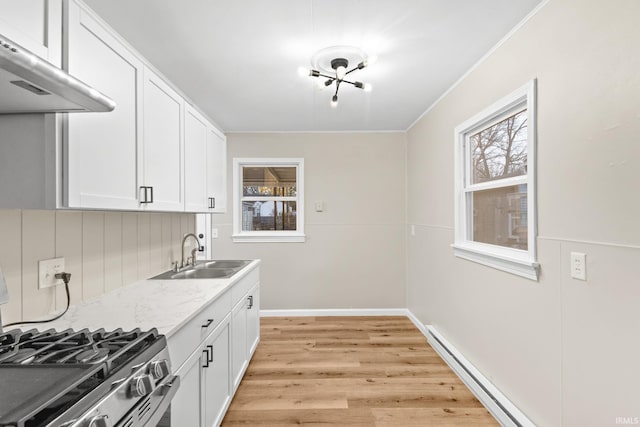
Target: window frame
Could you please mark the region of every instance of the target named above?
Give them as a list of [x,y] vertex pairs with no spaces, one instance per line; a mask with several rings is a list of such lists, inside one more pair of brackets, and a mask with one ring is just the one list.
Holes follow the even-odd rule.
[[[537,224],[536,173],[536,80],[534,79],[457,126],[454,131],[455,150],[454,185],[454,207],[455,217],[454,232],[455,238],[453,248],[455,256],[537,281],[540,267],[537,261]],[[513,114],[518,108],[527,109],[527,176],[511,177],[474,184],[470,184],[471,160],[470,136],[497,123]],[[524,250],[484,243],[472,240],[473,214],[467,195],[476,191],[505,187],[520,184],[527,184],[527,217],[528,249]]]
[[[238,243],[246,242],[253,243],[261,242],[268,243],[284,243],[288,242],[299,243],[305,242],[306,237],[304,233],[304,158],[233,158],[233,230],[232,241]],[[262,167],[296,167],[296,230],[274,230],[246,231],[242,230],[242,191],[243,181],[242,170],[243,166]]]

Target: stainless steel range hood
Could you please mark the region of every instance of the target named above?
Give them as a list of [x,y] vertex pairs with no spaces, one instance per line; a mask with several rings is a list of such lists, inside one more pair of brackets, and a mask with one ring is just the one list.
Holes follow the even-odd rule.
[[54,112],[105,112],[112,111],[115,107],[115,102],[111,99],[98,91],[34,54],[0,35],[0,114]]

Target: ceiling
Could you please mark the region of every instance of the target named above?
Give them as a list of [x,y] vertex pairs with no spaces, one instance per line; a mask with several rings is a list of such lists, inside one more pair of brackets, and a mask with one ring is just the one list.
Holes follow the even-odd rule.
[[[457,80],[535,7],[542,0],[268,0],[84,0],[88,4],[177,86],[226,132],[299,131],[382,131],[405,130]],[[334,45],[353,45],[378,58],[374,64],[349,76],[371,84],[374,90],[368,92],[346,85],[340,87],[338,108],[331,108],[330,101],[335,87],[318,87],[316,79],[298,74],[299,66],[310,67],[310,59],[317,50]]]

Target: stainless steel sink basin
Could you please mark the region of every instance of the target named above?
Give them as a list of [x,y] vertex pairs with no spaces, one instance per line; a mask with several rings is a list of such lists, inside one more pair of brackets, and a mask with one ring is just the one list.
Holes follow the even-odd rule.
[[201,262],[185,270],[177,272],[171,270],[151,278],[151,280],[166,280],[189,279],[205,279],[228,278],[232,276],[238,271],[250,263],[250,260],[211,260]]
[[211,261],[205,261],[196,265],[195,268],[204,268],[208,269],[215,268],[228,268],[239,269],[244,267],[250,263],[250,260],[215,260]]

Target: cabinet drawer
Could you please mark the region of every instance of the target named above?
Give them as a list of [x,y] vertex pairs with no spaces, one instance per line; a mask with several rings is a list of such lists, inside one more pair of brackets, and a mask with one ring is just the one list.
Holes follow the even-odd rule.
[[171,362],[174,372],[182,365],[187,358],[199,345],[203,339],[218,326],[231,310],[231,293],[227,291],[212,303],[204,308],[199,312],[184,326],[177,332],[168,339],[168,344]]
[[235,306],[247,293],[255,284],[259,282],[259,268],[257,267],[254,269],[234,285],[231,290],[232,296],[232,306]]

